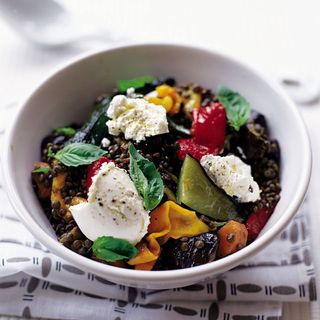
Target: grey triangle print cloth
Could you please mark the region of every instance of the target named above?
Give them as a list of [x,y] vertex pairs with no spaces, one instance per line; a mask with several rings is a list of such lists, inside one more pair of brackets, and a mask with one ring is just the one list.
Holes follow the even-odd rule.
[[245,264],[209,281],[171,290],[146,290],[118,285],[95,275],[84,271],[52,254],[36,240],[25,228],[13,212],[6,198],[4,190],[0,188],[0,314],[30,317],[42,317],[56,319],[87,319],[92,315],[96,319],[122,320],[127,319],[167,319],[254,320],[276,320],[281,316],[282,302],[290,301],[295,302],[315,301],[317,297],[312,259],[306,204],[301,207],[299,212],[284,232],[269,246]]

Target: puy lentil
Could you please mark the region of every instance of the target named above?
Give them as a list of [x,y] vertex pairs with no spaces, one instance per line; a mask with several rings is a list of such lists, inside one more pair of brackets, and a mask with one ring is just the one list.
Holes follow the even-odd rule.
[[195,246],[198,250],[199,249],[203,248],[205,244],[204,243],[202,240],[198,240],[195,242]]
[[182,242],[180,246],[181,251],[188,251],[189,249],[189,247],[187,243],[186,242]]
[[81,240],[75,240],[72,245],[73,245],[73,246],[75,250],[80,250],[78,249],[82,248],[83,244]]

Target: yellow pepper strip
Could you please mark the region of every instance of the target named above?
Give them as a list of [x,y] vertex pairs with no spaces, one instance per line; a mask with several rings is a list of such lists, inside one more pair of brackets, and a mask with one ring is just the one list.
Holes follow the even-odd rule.
[[53,177],[52,186],[51,197],[51,201],[52,203],[56,201],[57,201],[60,203],[60,207],[62,208],[66,208],[66,206],[63,198],[61,192],[61,190],[64,186],[66,181],[67,173],[65,172],[60,172],[57,176]]
[[173,92],[174,89],[171,86],[164,84],[161,85],[156,87],[156,90],[158,97],[163,98]]
[[137,246],[139,253],[133,258],[128,261],[128,264],[135,266],[135,269],[144,270],[151,270],[159,257],[161,250],[160,246],[166,243],[170,237],[177,239],[183,237],[192,237],[209,231],[208,226],[200,220],[194,212],[181,207],[173,201],[167,201],[152,211],[150,217],[150,223],[148,229],[149,234],[146,239],[146,241],[141,241]]
[[155,91],[156,91],[157,96],[155,97],[146,97],[146,98],[150,103],[154,103],[154,104],[163,106],[170,115],[173,115],[179,112],[182,99],[175,88],[165,84],[156,87]]

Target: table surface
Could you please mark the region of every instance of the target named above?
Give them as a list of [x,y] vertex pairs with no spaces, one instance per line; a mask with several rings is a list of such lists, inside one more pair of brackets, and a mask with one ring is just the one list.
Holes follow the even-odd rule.
[[[90,4],[73,0],[68,0],[67,6],[83,23],[105,30],[117,41],[92,41],[75,45],[77,46],[49,49],[35,48],[18,37],[11,30],[0,18],[0,37],[1,41],[0,62],[0,83],[1,105],[6,105],[19,101],[60,64],[77,55],[89,50],[112,45],[118,42],[139,42],[154,41],[186,43],[222,50],[243,60],[273,77],[278,77],[295,75],[319,78],[320,64],[320,44],[313,40],[320,27],[320,2],[316,0],[264,0],[254,1],[248,0],[226,1],[207,0],[192,2],[187,0],[183,2],[165,0],[159,1],[145,0],[128,1],[122,0],[91,0]],[[305,120],[312,141],[314,165],[309,194],[309,198],[312,221],[313,242],[315,250],[319,247],[320,237],[318,230],[320,218],[316,211],[320,204],[317,192],[320,188],[320,156],[319,139],[320,135],[318,121],[320,117],[320,102],[309,106],[301,106],[300,110]],[[319,304],[284,304],[284,319],[319,319]],[[320,278],[320,260],[318,255],[314,255],[318,278]]]

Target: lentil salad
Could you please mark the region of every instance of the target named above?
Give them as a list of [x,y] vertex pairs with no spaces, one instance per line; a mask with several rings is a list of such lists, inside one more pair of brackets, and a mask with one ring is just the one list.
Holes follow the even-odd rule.
[[[224,86],[215,94],[210,90],[195,84],[180,86],[171,78],[162,80],[149,77],[142,77],[126,82],[121,82],[111,94],[104,93],[96,99],[94,109],[87,122],[82,125],[71,124],[67,127],[54,129],[41,143],[41,161],[33,163],[32,180],[35,191],[60,243],[79,254],[98,261],[120,267],[141,270],[165,270],[187,268],[210,262],[235,252],[254,241],[272,213],[280,197],[280,149],[276,140],[270,139],[265,117],[251,110],[245,98]],[[82,213],[73,208],[86,208],[86,214],[104,213],[109,204],[99,197],[94,198],[92,190],[99,179],[103,180],[104,176],[119,177],[120,188],[124,175],[129,175],[143,208],[138,210],[138,218],[133,217],[127,220],[135,221],[133,229],[141,236],[134,240],[116,236],[123,227],[118,221],[119,230],[114,234],[92,235],[86,228],[87,221]],[[244,172],[250,172],[248,192],[253,193],[254,182],[258,185],[258,197],[252,201],[242,201],[246,198],[237,190],[231,190],[223,180],[219,182],[216,177],[238,167]],[[74,166],[65,150],[74,146],[81,149],[84,144],[95,146],[93,160]],[[150,112],[158,108],[163,112],[156,119],[152,119],[152,130],[143,124],[137,129],[145,135],[135,136],[137,128],[136,123],[132,130],[127,129],[140,117],[145,117],[144,109],[151,107]],[[117,98],[120,107],[131,106],[118,112],[116,108],[111,117],[110,105],[115,105]],[[135,116],[122,126],[122,122],[129,117],[118,118],[135,109]],[[219,168],[226,167],[223,173],[213,168],[213,163],[220,163]],[[88,209],[88,203],[98,202],[97,207]],[[116,192],[111,201],[120,201]],[[145,224],[137,232],[136,225],[140,223]],[[190,186],[190,180],[195,185],[192,192]],[[159,122],[164,113],[163,122]],[[112,187],[107,193],[112,194]],[[145,166],[152,169],[146,171]]]

